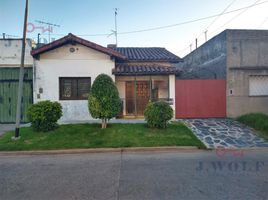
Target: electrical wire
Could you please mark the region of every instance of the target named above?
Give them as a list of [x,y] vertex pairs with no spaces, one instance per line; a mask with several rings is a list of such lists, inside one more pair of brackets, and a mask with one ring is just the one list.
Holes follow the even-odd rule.
[[[207,32],[210,26],[212,26],[225,12],[233,5],[236,0],[233,0],[232,2],[228,4],[226,8],[219,14],[218,14],[212,22],[195,38],[199,39],[203,33]],[[178,52],[183,52],[187,49],[194,43],[194,41],[190,43],[191,44]],[[191,52],[191,49],[190,50]]]
[[[229,14],[232,13],[247,9],[266,3],[268,3],[268,1],[265,1],[251,5],[243,7],[226,12],[212,15],[196,19],[186,21],[174,24],[173,24],[162,26],[155,27],[144,29],[130,31],[120,32],[116,33],[122,35],[125,34],[130,34],[144,32],[159,30],[164,29],[170,28],[187,24],[196,22],[205,20],[216,17]],[[80,34],[76,36],[107,36],[111,34],[109,33],[98,33],[96,34]],[[57,34],[51,33],[51,35],[56,35],[60,36],[65,35],[67,34]],[[47,34],[42,34],[45,35]]]
[[[246,8],[245,10],[243,10],[229,20],[225,23],[216,29],[215,29],[210,33],[212,34],[216,32],[220,29],[224,27],[225,26],[238,17],[247,11],[250,7]],[[257,5],[260,0],[258,0],[254,2],[251,6],[252,7],[256,5]]]

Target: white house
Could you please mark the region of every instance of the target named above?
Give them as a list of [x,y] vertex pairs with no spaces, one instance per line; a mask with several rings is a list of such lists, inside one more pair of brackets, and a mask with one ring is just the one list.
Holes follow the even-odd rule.
[[[39,101],[46,100],[56,101],[60,102],[63,108],[63,115],[60,121],[80,121],[92,119],[88,111],[87,97],[90,90],[90,86],[98,75],[102,73],[107,74],[116,82],[123,104],[122,113],[122,117],[138,117],[143,116],[143,112],[146,105],[150,99],[165,99],[169,101],[174,108],[175,102],[175,76],[177,70],[171,63],[176,62],[180,62],[180,58],[162,48],[107,48],[78,37],[72,34],[66,36],[49,44],[48,44],[33,50],[31,53],[34,58],[33,75],[33,95],[34,103]],[[162,55],[163,51],[166,54]]]

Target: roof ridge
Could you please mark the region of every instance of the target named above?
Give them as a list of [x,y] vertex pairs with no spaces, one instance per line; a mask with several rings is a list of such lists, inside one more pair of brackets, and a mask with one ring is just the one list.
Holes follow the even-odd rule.
[[119,52],[113,49],[105,47],[95,43],[79,37],[71,33],[69,33],[69,34],[61,38],[38,48],[32,50],[31,53],[32,56],[36,56],[38,55],[46,52],[60,47],[69,43],[70,41],[70,43],[74,42],[87,47],[111,56],[117,57],[121,59],[126,59],[126,56],[125,56]]

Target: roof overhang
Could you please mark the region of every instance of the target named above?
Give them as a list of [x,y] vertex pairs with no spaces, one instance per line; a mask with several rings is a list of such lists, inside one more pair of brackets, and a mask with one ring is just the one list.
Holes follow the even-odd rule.
[[112,49],[104,47],[95,43],[89,41],[76,36],[70,33],[68,35],[64,37],[54,41],[50,43],[35,49],[31,51],[31,55],[34,57],[36,57],[39,55],[52,50],[60,47],[67,44],[79,44],[95,50],[116,58],[123,59],[123,60],[127,58],[126,57],[118,52]]
[[117,64],[113,70],[112,73],[117,76],[133,76],[152,75],[178,75],[182,72],[181,69],[180,69],[176,67],[170,67],[162,66],[155,64],[151,65],[141,64],[134,65],[122,64]]

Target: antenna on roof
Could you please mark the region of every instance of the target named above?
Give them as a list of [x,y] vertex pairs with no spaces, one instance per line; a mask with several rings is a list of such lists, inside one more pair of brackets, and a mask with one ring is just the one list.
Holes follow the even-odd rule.
[[35,20],[35,22],[42,24],[44,24],[48,25],[48,31],[49,41],[48,41],[50,44],[50,33],[53,32],[53,27],[60,27],[60,25],[47,22],[39,20]]
[[115,14],[114,12],[115,16],[115,33],[116,45],[116,47],[118,43],[117,36],[117,14],[118,8],[115,8]]
[[116,43],[116,47],[118,43],[117,36],[117,14],[118,8],[115,8],[114,17],[115,15],[115,30],[111,30],[112,33],[111,33],[106,37],[110,37],[111,35],[115,35]]

